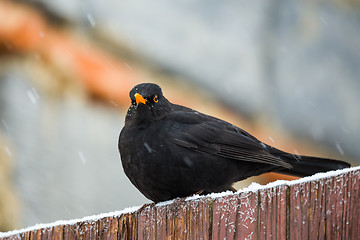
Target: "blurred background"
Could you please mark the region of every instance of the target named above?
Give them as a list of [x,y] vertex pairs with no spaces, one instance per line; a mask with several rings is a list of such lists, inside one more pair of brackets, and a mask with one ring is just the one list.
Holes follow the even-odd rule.
[[[342,159],[358,166],[360,156],[360,2],[356,0],[339,1],[335,0],[300,1],[289,0],[231,1],[172,1],[158,0],[149,2],[139,1],[92,0],[12,1],[0,0],[0,232],[40,223],[68,219],[117,210],[150,202],[131,185],[123,172],[117,147],[118,135],[123,126],[126,110],[130,104],[128,92],[138,82],[154,82],[160,84],[166,97],[173,101],[229,121],[251,133],[264,142],[293,153]],[[263,184],[276,179],[292,179],[281,175],[268,174],[238,184],[237,189],[246,186],[253,180]]]

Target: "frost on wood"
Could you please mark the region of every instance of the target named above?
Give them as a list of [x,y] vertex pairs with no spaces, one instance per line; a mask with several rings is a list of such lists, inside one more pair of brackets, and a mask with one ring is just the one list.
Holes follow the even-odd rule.
[[360,192],[359,185],[360,167],[323,173],[293,181],[279,181],[263,186],[253,183],[249,188],[233,193],[229,192],[210,194],[206,196],[194,196],[183,199],[177,199],[157,204],[149,204],[118,212],[88,217],[79,220],[59,221],[52,224],[44,224],[17,231],[5,233],[0,233],[0,238],[5,239],[162,239],[265,239],[307,239],[311,238],[322,239],[328,238],[337,239],[357,239],[360,233],[358,229],[360,220],[359,214],[353,214],[360,212]]

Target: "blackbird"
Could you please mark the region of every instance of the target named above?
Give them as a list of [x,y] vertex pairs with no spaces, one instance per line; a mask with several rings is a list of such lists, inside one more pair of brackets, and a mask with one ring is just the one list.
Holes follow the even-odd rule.
[[161,89],[158,85],[150,83],[142,83],[134,87],[130,92],[131,104],[125,119],[125,125],[121,131],[118,144],[123,168],[126,175],[139,191],[154,202],[169,200],[178,197],[183,197],[198,193],[220,192],[231,189],[232,183],[254,176],[269,172],[274,172],[302,177],[312,175],[318,172],[322,172],[349,167],[348,163],[341,161],[315,157],[296,155],[279,150],[260,141],[245,131],[225,121],[199,112],[186,107],[170,103],[164,96]]

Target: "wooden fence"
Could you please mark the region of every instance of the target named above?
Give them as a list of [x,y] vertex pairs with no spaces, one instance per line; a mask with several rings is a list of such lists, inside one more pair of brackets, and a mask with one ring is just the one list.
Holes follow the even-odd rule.
[[159,204],[147,204],[133,212],[111,215],[105,217],[97,216],[73,222],[56,223],[7,233],[0,233],[0,239],[260,239],[347,239],[351,240],[360,239],[360,192],[359,185],[360,167],[332,172],[290,182],[282,181],[265,186],[242,191],[237,193],[215,194],[203,197],[192,197]]

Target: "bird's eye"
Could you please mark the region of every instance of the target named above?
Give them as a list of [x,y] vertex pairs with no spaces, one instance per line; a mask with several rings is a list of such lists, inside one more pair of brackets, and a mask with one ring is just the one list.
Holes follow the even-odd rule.
[[158,96],[156,94],[153,98],[153,100],[156,104],[158,101]]

